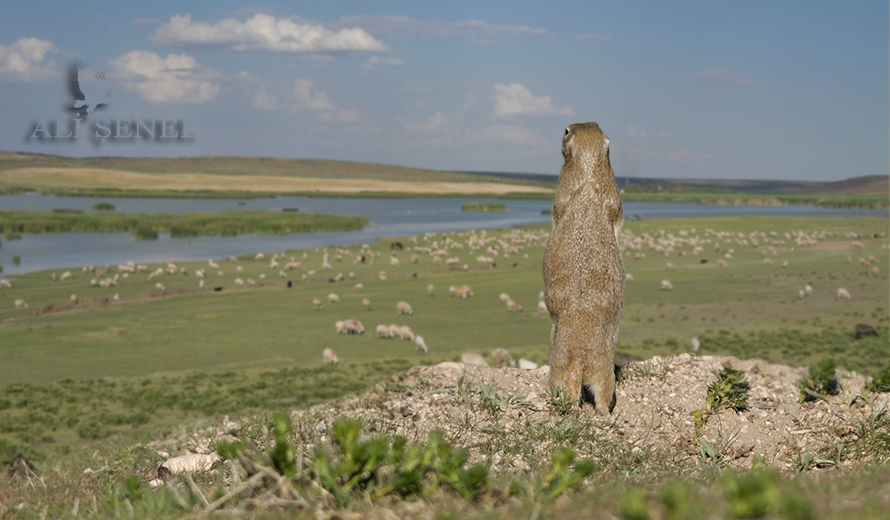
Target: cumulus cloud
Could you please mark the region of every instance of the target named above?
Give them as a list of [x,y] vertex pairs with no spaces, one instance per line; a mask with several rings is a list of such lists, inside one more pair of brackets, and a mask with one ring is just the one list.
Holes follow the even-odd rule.
[[169,54],[164,58],[153,52],[134,50],[108,62],[109,68],[113,70],[115,78],[120,80],[126,88],[136,91],[146,100],[158,103],[172,102],[203,103],[213,99],[221,92],[221,87],[215,80],[221,77],[219,73],[199,66],[194,58],[185,54]]
[[427,121],[420,123],[406,122],[404,126],[405,130],[413,132],[432,132],[443,129],[449,121],[448,117],[441,112],[437,112],[436,114],[430,117]]
[[499,37],[544,37],[551,36],[549,32],[542,28],[512,25],[498,25],[478,20],[465,20],[450,22],[438,20],[418,20],[403,16],[378,16],[360,15],[341,19],[336,25],[340,27],[359,26],[373,34],[439,37],[463,37],[473,40],[483,40]]
[[573,110],[569,107],[560,108],[553,105],[550,96],[535,97],[526,87],[518,83],[510,84],[495,84],[495,107],[492,115],[497,118],[507,118],[522,115],[546,116],[550,115],[567,116],[573,114]]
[[764,81],[748,78],[730,69],[711,69],[709,70],[697,72],[686,76],[686,79],[710,89],[717,90],[722,90],[737,87],[761,85],[765,83]]
[[381,65],[400,66],[405,64],[404,60],[396,58],[381,58],[376,55],[374,55],[365,63],[358,67],[363,70],[370,70],[375,69],[377,65]]
[[46,60],[48,54],[61,52],[56,46],[49,41],[36,38],[21,38],[9,46],[0,45],[0,77],[13,81],[27,81],[47,76],[55,71],[55,62]]
[[702,164],[714,158],[711,154],[683,149],[682,149],[667,153],[668,158],[680,162]]
[[646,128],[641,125],[628,122],[625,127],[629,137],[636,138],[645,138],[654,136],[661,137],[666,137],[670,135],[669,133],[665,131],[651,132]]
[[343,109],[336,106],[324,91],[316,88],[312,80],[302,79],[297,79],[292,93],[293,98],[296,100],[298,109],[309,110],[315,112],[318,118],[324,121],[330,121],[353,122],[358,120],[359,116],[357,112],[353,110]]
[[264,85],[254,94],[252,103],[254,107],[263,110],[274,110],[277,105],[277,100],[276,96],[269,94]]
[[331,30],[317,23],[296,18],[277,18],[268,14],[258,13],[243,21],[232,18],[213,21],[194,21],[189,14],[172,16],[168,22],[159,26],[148,39],[155,43],[171,46],[214,46],[236,51],[303,53],[349,52],[364,51],[379,52],[388,51],[389,47],[363,29],[356,27],[344,27],[337,30]]

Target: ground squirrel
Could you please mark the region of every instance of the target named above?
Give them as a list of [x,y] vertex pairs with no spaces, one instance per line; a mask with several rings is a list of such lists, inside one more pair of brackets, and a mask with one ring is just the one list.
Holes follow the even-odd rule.
[[552,321],[550,352],[550,385],[552,389],[563,389],[568,398],[591,403],[600,415],[609,415],[615,404],[614,351],[624,296],[625,271],[617,237],[623,221],[623,211],[608,152],[609,140],[596,123],[580,123],[566,127],[562,148],[564,159],[552,211],[553,228],[546,246],[543,264],[543,276],[545,284],[545,302]]

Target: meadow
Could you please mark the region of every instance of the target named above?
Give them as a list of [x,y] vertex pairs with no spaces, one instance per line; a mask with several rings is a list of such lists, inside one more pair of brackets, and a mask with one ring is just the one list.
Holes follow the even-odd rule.
[[[14,276],[11,288],[0,288],[0,330],[5,371],[0,372],[0,464],[23,452],[44,468],[54,460],[83,461],[85,456],[176,432],[181,426],[224,415],[258,414],[306,406],[362,390],[410,366],[459,359],[462,352],[490,353],[495,347],[507,348],[513,356],[547,364],[550,318],[537,310],[544,240],[549,224],[510,230],[453,233],[399,238],[406,250],[390,250],[389,241],[360,247],[264,252],[263,258],[214,259],[220,268],[210,270],[208,262],[176,263],[178,273],[149,279],[145,272],[120,277],[114,287],[91,287],[90,280],[118,275],[115,265],[101,275],[72,265],[70,279],[60,280],[61,270]],[[689,351],[692,336],[701,340],[700,354],[731,355],[803,367],[833,356],[841,369],[875,375],[890,362],[887,217],[728,217],[625,222],[623,239],[628,282],[617,351],[640,359]],[[374,338],[377,324],[408,325],[425,338],[429,354],[417,353],[412,342]],[[360,319],[367,331],[362,335],[337,335],[335,321]],[[875,326],[881,336],[855,339],[853,329],[860,322]],[[505,291],[525,308],[522,313],[508,312],[498,296]],[[322,365],[322,349],[335,348],[342,363],[337,367]],[[449,286],[470,285],[474,295],[465,299],[449,296]],[[409,301],[414,315],[396,315],[396,302]],[[835,298],[841,286],[851,293],[849,301]],[[206,268],[203,291],[194,273]],[[313,310],[313,298],[322,299],[324,310]],[[16,298],[27,301],[28,309],[14,308]],[[670,280],[674,290],[661,290],[661,280]],[[370,299],[372,310],[363,312],[361,300]],[[337,293],[340,303],[328,302],[328,293]],[[682,491],[702,498],[710,491]],[[332,268],[322,269],[325,252]],[[798,295],[809,284],[813,295]],[[149,272],[167,265],[147,264]],[[285,270],[290,261],[304,266]],[[274,254],[278,267],[269,268]]]

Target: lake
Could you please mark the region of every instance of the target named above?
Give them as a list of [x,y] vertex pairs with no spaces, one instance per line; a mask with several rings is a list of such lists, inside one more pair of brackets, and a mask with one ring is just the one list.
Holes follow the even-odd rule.
[[[158,199],[71,197],[28,194],[24,195],[0,195],[0,209],[47,211],[60,208],[77,209],[92,213],[91,206],[100,201],[116,205],[116,213],[154,213],[177,214],[192,212],[242,211],[280,211],[284,208],[299,208],[299,212],[366,216],[371,224],[364,230],[355,232],[278,235],[242,235],[235,237],[170,238],[169,234],[161,233],[158,240],[136,241],[130,233],[78,233],[23,235],[21,240],[2,240],[0,263],[3,267],[2,277],[33,271],[110,264],[162,262],[172,258],[178,261],[197,261],[223,258],[255,252],[279,252],[291,248],[309,248],[372,243],[383,237],[476,229],[502,228],[550,221],[550,216],[540,212],[551,207],[551,201],[519,201],[476,198],[414,199],[357,199],[290,197],[259,199]],[[887,214],[887,210],[861,210],[827,209],[801,205],[773,207],[738,206],[718,206],[672,203],[635,203],[624,203],[625,217],[649,219],[742,215],[829,216],[878,216]],[[460,205],[468,201],[503,203],[509,210],[504,213],[477,213],[461,212]],[[13,264],[14,255],[20,258],[20,265]]]

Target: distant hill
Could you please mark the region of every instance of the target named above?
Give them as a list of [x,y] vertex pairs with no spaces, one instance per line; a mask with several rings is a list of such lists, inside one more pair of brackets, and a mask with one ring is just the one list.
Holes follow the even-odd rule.
[[468,183],[493,182],[504,184],[538,185],[534,180],[482,176],[462,173],[415,168],[375,163],[318,159],[288,159],[261,157],[209,156],[169,158],[90,157],[76,158],[53,155],[0,151],[0,171],[27,168],[71,168],[108,170],[149,174],[197,173],[217,175],[244,175],[293,177],[323,179],[371,179],[385,181],[392,181]]
[[[620,188],[636,185],[641,186],[656,184],[679,186],[685,186],[701,188],[715,188],[733,191],[741,193],[790,193],[816,183],[800,181],[739,180],[680,179],[630,177],[616,176],[616,182]],[[549,183],[557,183],[559,174],[542,174],[476,171],[465,171],[465,173],[505,179],[526,180]]]
[[802,189],[795,193],[816,194],[837,194],[860,195],[886,195],[890,196],[890,176],[886,175],[872,175],[866,176],[856,177],[840,181],[821,183],[815,183]]

